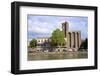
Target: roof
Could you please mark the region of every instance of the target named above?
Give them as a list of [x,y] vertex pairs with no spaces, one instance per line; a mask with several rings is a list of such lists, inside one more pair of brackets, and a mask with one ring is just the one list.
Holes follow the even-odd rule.
[[50,39],[52,37],[37,37],[37,39]]

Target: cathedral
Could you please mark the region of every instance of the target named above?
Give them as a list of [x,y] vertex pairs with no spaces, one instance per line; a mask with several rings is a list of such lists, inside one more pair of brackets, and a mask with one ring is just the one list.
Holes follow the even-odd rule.
[[62,31],[63,31],[65,36],[66,46],[68,48],[74,48],[78,49],[80,47],[81,43],[81,31],[69,31],[69,26],[68,22],[64,22],[63,24],[62,22]]

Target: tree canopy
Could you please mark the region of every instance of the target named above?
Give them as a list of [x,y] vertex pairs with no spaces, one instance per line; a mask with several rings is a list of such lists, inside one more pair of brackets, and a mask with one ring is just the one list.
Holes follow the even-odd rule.
[[37,40],[36,39],[32,39],[30,42],[30,47],[32,48],[36,47],[37,44]]
[[53,31],[52,34],[51,41],[51,45],[55,46],[59,46],[60,45],[61,46],[65,44],[64,35],[65,34],[61,31],[59,30],[61,29],[57,29]]

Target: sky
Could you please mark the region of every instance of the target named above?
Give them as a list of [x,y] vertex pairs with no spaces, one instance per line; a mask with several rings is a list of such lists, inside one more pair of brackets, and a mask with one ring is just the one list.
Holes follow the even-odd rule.
[[81,37],[82,39],[86,39],[88,36],[88,17],[84,17],[74,16],[53,16],[47,15],[49,16],[45,15],[27,15],[27,20],[28,30],[27,28],[28,34],[27,32],[28,37],[28,41],[29,41],[34,38],[41,37],[51,37],[52,31],[56,29],[57,28],[59,28],[61,31],[62,23],[66,21],[69,23],[69,31],[81,31]]

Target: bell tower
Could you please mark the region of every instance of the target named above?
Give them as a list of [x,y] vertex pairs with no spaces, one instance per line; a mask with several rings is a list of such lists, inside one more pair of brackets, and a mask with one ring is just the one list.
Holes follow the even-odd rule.
[[69,26],[68,22],[64,21],[66,22],[62,23],[62,30],[64,33],[65,38],[67,36],[67,32],[69,28]]

